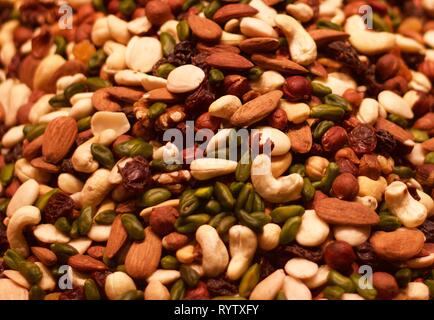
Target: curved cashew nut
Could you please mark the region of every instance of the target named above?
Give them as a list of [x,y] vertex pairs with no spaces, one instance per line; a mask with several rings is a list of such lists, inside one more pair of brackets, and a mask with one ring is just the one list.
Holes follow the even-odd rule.
[[283,14],[278,14],[275,18],[275,23],[282,31],[288,39],[289,52],[293,61],[302,65],[308,65],[316,59],[317,55],[317,47],[315,42],[308,32],[304,28],[298,21],[290,16]]
[[260,154],[254,160],[251,169],[251,177],[255,190],[266,200],[273,203],[287,202],[299,198],[303,187],[303,178],[298,174],[290,174],[290,175],[278,178],[274,178],[271,171],[271,160],[266,154]]
[[97,170],[99,166],[99,163],[93,159],[93,156],[91,152],[91,145],[98,141],[97,137],[93,137],[79,146],[77,148],[74,152],[71,158],[72,164],[75,170],[79,172],[91,173]]
[[255,253],[257,245],[257,238],[255,233],[249,228],[245,226],[240,225],[236,225],[231,227],[229,231],[229,243],[230,249],[231,259],[228,266],[227,273],[227,277],[231,280],[238,280],[248,268],[253,257]]
[[416,227],[420,225],[424,222],[427,217],[427,208],[421,203],[413,198],[408,191],[407,187],[404,183],[399,181],[395,181],[389,185],[386,189],[385,194],[385,199],[388,209],[395,215],[396,215],[404,226],[410,228]]
[[10,219],[7,228],[7,238],[11,248],[15,250],[23,256],[26,257],[29,255],[29,248],[26,240],[23,234],[23,229],[30,225],[36,225],[40,222],[41,218],[40,210],[36,207],[32,206],[23,206],[14,213],[14,215]]
[[219,275],[224,272],[229,262],[229,255],[225,245],[214,228],[209,225],[203,225],[197,229],[196,234],[196,239],[201,247],[202,251],[202,266],[204,270],[205,275],[209,277],[215,277]]

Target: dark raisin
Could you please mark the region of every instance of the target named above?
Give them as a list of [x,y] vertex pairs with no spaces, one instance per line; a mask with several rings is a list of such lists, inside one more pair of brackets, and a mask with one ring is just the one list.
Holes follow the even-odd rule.
[[348,159],[344,158],[339,158],[341,159],[336,160],[336,162],[339,168],[340,173],[349,173],[355,176],[359,175],[358,174],[358,170],[357,166]]
[[99,271],[91,273],[91,277],[95,282],[99,288],[100,289],[104,290],[105,286],[105,284],[106,278],[113,272],[107,271],[102,271],[100,272]]
[[72,216],[72,212],[74,208],[75,204],[73,200],[67,195],[63,193],[59,192],[52,195],[49,199],[43,211],[43,218],[44,222],[54,224],[58,218],[62,217],[66,217],[68,218]]
[[206,79],[193,93],[186,98],[185,103],[185,107],[187,111],[196,113],[200,113],[208,109],[209,105],[215,100],[215,94]]
[[368,266],[374,267],[376,266],[378,262],[378,258],[373,250],[372,246],[369,242],[365,242],[360,245],[355,247],[354,250],[359,261],[363,264],[370,265]]
[[59,300],[85,300],[84,287],[76,287],[76,288],[62,292],[59,297]]
[[421,64],[425,59],[425,55],[416,52],[410,53],[411,52],[405,53],[407,52],[402,52],[401,55],[403,59],[408,66],[408,67],[412,69],[417,70],[420,63]]
[[380,154],[389,155],[393,153],[397,145],[397,142],[395,138],[388,132],[384,130],[378,130],[376,133],[377,141],[376,152]]
[[218,278],[216,279],[207,279],[206,283],[208,290],[212,296],[230,296],[235,295],[238,291],[238,289],[236,285],[223,278]]
[[274,272],[276,269],[267,257],[263,256],[260,261],[260,278],[261,280],[264,279]]
[[294,243],[295,244],[289,245],[284,247],[283,252],[287,254],[289,254],[290,258],[295,257],[299,257],[304,258],[313,262],[318,263],[322,260],[323,256],[323,253],[321,248],[306,248]]
[[22,149],[22,144],[17,144],[13,149],[9,150],[9,151],[4,157],[5,162],[7,163],[11,163],[16,161],[22,157],[22,153],[23,147]]
[[120,175],[122,176],[122,184],[125,189],[131,192],[137,193],[144,192],[146,188],[151,182],[151,176],[148,161],[141,156],[135,156],[132,161],[127,162],[123,168],[119,168]]
[[192,64],[204,70],[205,72],[209,67],[207,63],[206,64],[206,59],[208,56],[208,54],[203,52],[197,54],[192,57]]
[[369,125],[364,124],[360,124],[351,131],[348,136],[348,140],[351,147],[356,153],[361,154],[370,153],[374,151],[377,145],[377,140],[376,133],[373,127]]
[[434,242],[434,222],[430,220],[425,220],[425,221],[422,225],[418,227],[424,234],[426,238],[426,242]]

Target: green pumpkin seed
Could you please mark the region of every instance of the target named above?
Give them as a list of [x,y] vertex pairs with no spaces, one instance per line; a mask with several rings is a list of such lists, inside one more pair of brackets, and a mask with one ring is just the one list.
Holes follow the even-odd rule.
[[[116,271],[125,272],[125,273],[127,272],[124,264],[116,266]],[[114,261],[110,261],[108,265],[113,264],[114,264],[114,267],[116,263]]]
[[15,163],[9,163],[4,165],[0,172],[0,180],[3,186],[7,186],[13,178],[14,172]]
[[332,92],[331,88],[320,83],[316,81],[312,81],[311,83],[313,91],[313,94],[318,97],[322,97],[332,93]]
[[209,4],[204,10],[204,14],[207,18],[212,19],[212,18],[217,10],[221,7],[221,2],[218,0],[213,0],[213,1],[209,3]]
[[314,139],[319,140],[320,140],[327,130],[334,126],[334,122],[332,121],[327,120],[323,120],[316,126],[314,131],[313,134]]
[[320,185],[320,189],[325,193],[328,194],[331,188],[333,182],[340,172],[339,166],[335,163],[334,162],[330,162],[326,170],[325,176],[321,179]]
[[122,214],[121,219],[122,223],[126,230],[130,238],[134,239],[135,240],[143,240],[144,238],[144,230],[143,226],[135,215],[131,214]]
[[372,22],[374,30],[381,32],[389,32],[391,31],[388,25],[382,17],[378,14],[374,12],[373,14],[372,12]]
[[157,68],[156,72],[157,76],[161,77],[165,79],[167,79],[168,76],[170,72],[174,70],[176,67],[173,65],[169,63],[164,63]]
[[412,270],[408,268],[404,268],[399,270],[395,273],[395,278],[400,288],[402,288],[406,287],[408,283],[412,280]]
[[181,279],[188,285],[186,286],[192,287],[190,288],[196,287],[197,283],[199,282],[200,276],[198,272],[192,268],[186,265],[181,265],[179,270],[181,275]]
[[232,182],[229,188],[234,197],[238,196],[239,193],[244,186],[244,183],[242,182]]
[[376,229],[384,231],[393,231],[400,227],[401,227],[401,223],[399,219],[396,216],[388,214],[381,214],[381,212],[379,216],[380,218],[380,222],[375,226],[375,230]]
[[425,157],[424,163],[430,164],[434,164],[434,152],[429,152]]
[[250,266],[243,276],[240,282],[239,288],[239,292],[240,296],[248,298],[250,294],[259,281],[260,277],[260,265],[257,263],[253,264],[255,265]]
[[112,83],[99,77],[91,77],[86,79],[85,83],[89,91],[93,92],[103,88],[111,87],[112,85]]
[[91,146],[91,152],[94,159],[101,165],[106,168],[111,169],[112,169],[115,163],[115,160],[113,154],[109,148],[103,144],[93,143]]
[[73,221],[71,226],[70,237],[74,239],[78,238],[79,236],[80,238],[80,235],[78,231],[78,219],[77,219]]
[[116,216],[116,212],[113,210],[104,210],[96,215],[94,219],[97,224],[102,225],[111,225],[113,222]]
[[188,24],[186,20],[182,20],[180,21],[179,21],[176,28],[178,37],[180,41],[184,41],[189,39],[190,35],[190,29]]
[[180,217],[176,220],[175,225],[174,224],[176,230],[181,233],[191,233],[196,231],[200,226],[205,224],[208,223],[211,217],[209,215],[205,214],[196,214],[184,217]]
[[77,123],[78,131],[81,132],[90,129],[91,125],[91,116],[87,116],[89,117],[82,118],[77,121]]
[[222,235],[226,234],[229,230],[230,228],[236,224],[237,220],[234,216],[225,216],[218,225],[216,229],[219,234]]
[[199,208],[200,203],[198,198],[194,195],[195,191],[190,189],[188,189],[183,192],[180,198],[179,209],[180,215],[183,216],[189,215],[195,212],[196,209]]
[[291,166],[289,170],[290,174],[296,173],[302,176],[303,178],[305,175],[305,166],[303,164],[299,163],[300,164],[295,164]]
[[429,137],[428,132],[417,129],[411,128],[410,130],[413,135],[413,140],[416,142],[421,143],[429,139]]
[[118,300],[144,300],[144,292],[140,290],[130,290],[121,296]]
[[44,290],[39,286],[37,285],[32,285],[29,291],[29,300],[44,300],[45,295],[46,295]]
[[244,207],[244,210],[249,213],[253,212],[253,208],[255,197],[256,192],[252,189],[250,192]]
[[345,292],[346,291],[342,288],[338,286],[327,286],[323,291],[324,297],[329,300],[339,300]]
[[41,210],[39,211],[43,211],[49,200],[51,196],[60,191],[59,189],[55,188],[51,190],[38,198],[36,202],[35,206]]
[[171,288],[170,293],[171,300],[182,300],[184,296],[185,292],[185,285],[183,280],[181,279],[179,279],[173,284]]
[[329,94],[324,97],[325,104],[341,107],[343,109],[347,112],[351,112],[352,110],[351,104],[344,98],[338,95],[334,94]]
[[167,255],[160,259],[160,264],[163,269],[174,270],[178,269],[179,265],[179,261],[176,258],[176,257],[169,255]]
[[250,214],[243,210],[239,210],[237,213],[237,216],[241,224],[242,224],[248,227],[257,232],[262,232],[262,230],[263,226],[271,221],[271,218],[267,215],[266,215],[262,212],[258,212]]
[[265,209],[265,204],[264,202],[258,193],[255,192],[253,203],[253,206],[252,211],[256,212],[260,211],[264,211]]
[[235,200],[229,188],[224,184],[220,182],[216,182],[214,188],[214,194],[216,198],[220,203],[221,204],[223,209],[226,210],[230,210],[234,207],[235,203]]
[[88,206],[88,207],[83,208],[80,215],[77,220],[78,232],[81,236],[87,235],[87,234],[90,230],[92,226],[93,215],[94,215],[92,207]]
[[84,284],[84,291],[86,299],[87,300],[100,300],[101,298],[99,290],[94,280],[92,279],[87,279]]
[[151,207],[159,204],[171,198],[172,195],[170,191],[165,188],[154,188],[145,192],[140,202],[140,205],[147,207]]
[[8,249],[5,253],[3,258],[6,263],[11,269],[18,270],[21,264],[25,262],[25,259],[16,251],[12,249]]
[[[23,129],[25,130],[25,136],[28,141],[32,141],[43,134],[44,133],[46,128],[46,124],[40,124],[36,125],[31,125],[27,126]],[[24,129],[29,128],[30,129],[26,130]]]
[[78,254],[78,252],[75,248],[68,244],[56,243],[54,243],[50,245],[50,250],[54,252],[60,261],[65,262],[66,262],[68,258],[74,255]]
[[339,121],[345,114],[345,110],[339,107],[326,104],[319,104],[321,105],[314,106],[311,110],[311,117],[316,118],[327,120],[335,121]]
[[182,11],[184,11],[184,12],[188,10],[188,9],[196,4],[198,0],[187,0],[183,3],[182,7]]
[[279,243],[284,245],[288,244],[294,240],[301,224],[301,217],[299,216],[295,216],[286,220],[285,224],[283,226],[280,234]]
[[103,50],[104,49],[99,49],[93,54],[89,60],[88,65],[89,74],[92,75],[98,75],[101,68],[104,64],[107,58],[107,56]]
[[334,270],[330,270],[327,281],[328,284],[334,286],[338,286],[344,289],[346,293],[351,293],[355,292],[356,288],[356,287],[351,279],[345,276]]
[[167,32],[161,32],[160,36],[160,40],[162,47],[163,55],[166,57],[170,55],[174,50],[176,43],[174,38]]
[[160,102],[156,102],[151,105],[148,110],[148,115],[150,119],[155,119],[165,112],[166,108],[167,108],[167,104]]
[[303,207],[299,205],[291,205],[287,206],[283,206],[273,209],[271,213],[272,221],[278,224],[284,223],[286,221],[290,218],[293,217],[297,216],[301,216],[305,211],[304,207]]
[[115,153],[121,156],[131,157],[138,156],[142,156],[145,158],[151,158],[153,151],[152,145],[146,142],[140,138],[135,138],[116,145],[114,148]]
[[71,225],[66,217],[61,217],[57,219],[54,225],[55,226],[57,230],[61,231],[62,233],[69,234],[71,229]]
[[216,84],[222,82],[224,78],[224,76],[223,72],[217,69],[213,68],[209,71],[209,80],[211,83]]
[[28,261],[25,261],[19,264],[18,270],[26,279],[30,284],[34,284],[38,283],[41,279],[42,277],[42,273],[39,267],[39,266],[32,262]]

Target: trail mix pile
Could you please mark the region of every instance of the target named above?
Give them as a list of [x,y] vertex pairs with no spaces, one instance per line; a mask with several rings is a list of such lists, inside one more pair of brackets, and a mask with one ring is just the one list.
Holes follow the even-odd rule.
[[[250,0],[233,1],[163,0],[25,0],[0,2],[0,123],[1,144],[0,167],[0,299],[92,300],[105,299],[169,300],[206,299],[429,299],[434,297],[434,99],[432,88],[434,77],[434,0],[397,1],[367,0]],[[247,131],[247,140],[237,135]],[[236,156],[227,145],[233,143]]]

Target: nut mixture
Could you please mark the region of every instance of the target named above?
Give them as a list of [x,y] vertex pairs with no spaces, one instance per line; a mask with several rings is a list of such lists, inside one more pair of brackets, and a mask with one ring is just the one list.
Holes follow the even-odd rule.
[[[24,0],[0,2],[0,120],[1,144],[0,167],[0,299],[90,300],[107,299],[143,300],[224,299],[298,300],[323,299],[388,299],[409,300],[434,299],[434,101],[432,82],[434,78],[434,1],[326,0],[315,1],[249,0],[234,1],[158,0]],[[206,147],[200,141],[181,147],[166,135],[176,131],[187,141],[190,133],[212,132]],[[233,141],[235,130],[247,131],[247,152],[240,152],[242,144],[235,143],[236,158],[230,157],[221,143]],[[177,158],[182,162],[167,162],[167,156]],[[364,17],[366,5],[374,12]],[[248,152],[256,146],[260,153]]]

